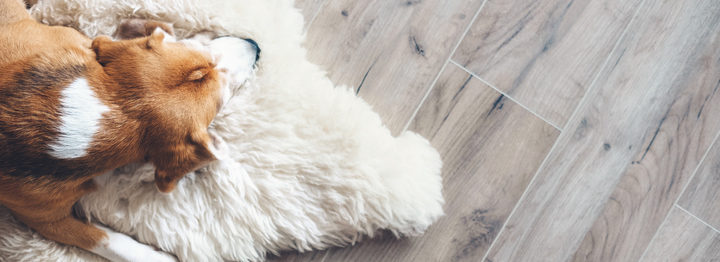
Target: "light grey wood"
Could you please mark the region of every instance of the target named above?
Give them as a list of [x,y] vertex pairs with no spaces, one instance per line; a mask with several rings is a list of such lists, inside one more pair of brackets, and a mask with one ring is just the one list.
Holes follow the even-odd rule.
[[308,28],[313,21],[316,16],[320,11],[325,3],[330,0],[295,0],[295,7],[299,9],[304,16],[305,24],[305,28]]
[[324,261],[478,261],[485,252],[559,134],[555,128],[543,121],[454,65],[450,64],[445,70],[409,128],[428,138],[439,151],[444,160],[443,177],[446,215],[430,228],[423,236],[397,240],[390,236],[363,242],[354,247],[341,249],[331,249]]
[[602,1],[580,0],[515,0],[513,1],[488,1],[455,54],[453,59],[554,124],[562,128],[580,101],[603,64],[634,13],[641,0],[610,0]]
[[326,255],[326,251],[311,251],[302,253],[295,251],[285,251],[278,255],[268,254],[266,261],[273,262],[301,262],[318,261],[322,261],[325,255]]
[[366,101],[370,103],[383,119],[385,124],[396,134],[405,126],[443,65],[469,25],[472,18],[484,0],[419,1],[415,0],[396,1],[376,0],[361,1],[349,0],[335,0],[327,3],[322,9],[308,30],[308,39],[306,45],[309,59],[327,69],[330,77],[335,83],[353,86]]
[[720,143],[716,142],[707,157],[704,160],[702,165],[695,176],[690,183],[685,191],[678,204],[687,210],[716,228],[720,228]]
[[[694,111],[682,107],[698,108],[706,95],[713,94],[720,77],[718,68],[720,7],[715,0],[698,0],[674,1],[647,1],[620,44],[595,86],[570,122],[569,127],[562,134],[544,166],[489,252],[488,261],[531,261],[538,258],[550,261],[564,261],[572,258],[588,232],[605,210],[605,204],[613,200],[613,192],[623,177],[636,161],[649,166],[648,173],[663,168],[663,163],[652,163],[644,152],[650,145],[668,148],[679,142],[691,152],[690,160],[697,162],[698,151],[702,151],[703,145],[691,145],[686,141],[666,140],[667,145],[656,145],[652,142],[658,128],[676,116],[690,118],[698,116],[688,114]],[[718,131],[716,120],[694,123],[692,130],[679,130],[690,135],[697,134],[696,128],[709,128],[700,140],[707,146],[708,135]],[[662,208],[667,208],[667,200],[658,199],[641,204],[659,204],[659,212],[652,211],[652,206],[642,207],[641,216],[663,216]],[[664,182],[662,178],[657,186],[670,186],[668,196],[651,192],[652,197],[671,197],[679,191],[673,182]],[[673,174],[691,168],[680,163],[667,166],[680,168],[664,174]],[[638,223],[621,221],[633,214],[627,214],[606,223],[625,223],[631,225]],[[684,161],[684,152],[678,157],[670,157],[670,161]],[[676,124],[677,128],[687,128],[688,124]],[[622,210],[639,209],[632,205]],[[634,240],[627,240],[626,245],[634,245]],[[657,218],[653,217],[649,223],[657,223]],[[709,126],[694,127],[705,123]],[[651,157],[660,161],[662,157]],[[658,150],[652,154],[665,152]]]
[[[676,67],[679,71],[684,66],[684,71],[679,78],[666,80],[672,85],[677,85],[685,89],[675,95],[670,108],[664,114],[658,125],[652,126],[653,134],[645,137],[639,151],[631,160],[600,216],[594,223],[591,229],[585,236],[573,259],[577,261],[633,261],[637,260],[666,215],[680,195],[720,128],[720,96],[718,92],[720,76],[720,51],[720,42],[717,31],[712,32],[712,28],[720,28],[720,20],[710,19],[703,23],[710,34],[706,36],[698,35],[702,40],[693,47],[688,47],[687,54],[688,58],[684,65]],[[706,189],[719,189],[720,183]],[[652,63],[656,68],[664,65],[660,63]],[[720,223],[720,208],[718,208],[718,220]],[[698,203],[713,203],[710,201],[701,201]],[[681,40],[667,39],[671,41]]]
[[[500,94],[449,63],[409,127],[431,139],[443,156],[447,214],[423,236],[399,239],[387,234],[351,247],[299,254],[291,251],[272,261],[479,261],[488,248],[488,261],[637,261],[648,247],[644,261],[690,260],[699,261],[717,259],[717,235],[697,219],[672,205],[685,186],[689,184],[678,204],[712,225],[720,225],[720,192],[720,145],[714,145],[693,178],[689,181],[720,128],[720,21],[720,7],[715,0],[672,0],[618,1],[558,0],[546,1],[514,0],[487,2],[453,58],[468,67],[535,112],[559,125],[579,107],[532,184],[530,180],[554,141],[558,132],[504,96],[487,116]],[[390,1],[302,0],[301,6],[322,9],[309,32],[311,59],[330,70],[333,81],[357,86],[363,82],[360,95],[372,103],[396,133],[418,105],[425,91],[419,83],[429,85],[438,74],[445,59],[462,36],[462,31],[482,3],[456,0]],[[421,35],[419,46],[426,56],[420,55],[408,35]],[[597,75],[597,81],[580,105],[580,99]],[[499,237],[498,232],[519,200],[517,207]],[[630,23],[632,15],[639,10],[637,18]],[[615,53],[610,50],[619,38]],[[473,10],[456,11],[463,6]]]
[[720,233],[715,231],[679,208],[673,208],[670,213],[667,221],[660,230],[641,261],[655,262],[656,261],[720,261]]
[[430,139],[432,144],[439,150],[444,160],[443,176],[446,216],[430,228],[423,237],[394,242],[383,241],[364,244],[352,249],[335,250],[327,256],[326,261],[477,261],[482,257],[557,137],[558,131],[497,92],[454,65],[449,64],[409,128]]

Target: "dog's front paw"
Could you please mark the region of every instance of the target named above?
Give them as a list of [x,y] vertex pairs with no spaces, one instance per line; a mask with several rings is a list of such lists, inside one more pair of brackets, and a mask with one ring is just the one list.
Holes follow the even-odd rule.
[[142,261],[148,261],[167,262],[177,262],[177,259],[173,256],[167,253],[160,251],[154,251],[156,252],[149,253],[147,259]]
[[114,231],[101,225],[96,225],[97,228],[102,230],[107,234],[107,238],[103,239],[97,246],[89,251],[104,257],[109,260],[115,262],[139,262],[144,261],[171,262],[175,262],[178,260],[173,256],[148,245],[140,243],[128,236]]

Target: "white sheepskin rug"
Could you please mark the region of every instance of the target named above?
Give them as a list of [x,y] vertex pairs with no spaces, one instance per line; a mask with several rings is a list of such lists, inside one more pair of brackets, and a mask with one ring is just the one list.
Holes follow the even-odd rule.
[[[179,39],[204,29],[257,40],[262,50],[257,76],[218,116],[212,127],[228,143],[231,160],[217,162],[183,178],[175,191],[167,195],[158,192],[153,185],[153,166],[138,164],[122,168],[96,179],[102,189],[81,199],[82,210],[92,219],[177,256],[181,261],[262,261],[268,253],[276,254],[284,250],[306,251],[351,244],[366,235],[371,237],[380,230],[389,230],[397,236],[419,235],[442,214],[441,161],[438,154],[425,139],[411,132],[405,132],[394,138],[369,106],[346,87],[336,87],[319,67],[307,61],[303,41],[303,19],[291,0],[228,0],[224,1],[184,0],[127,0],[113,1],[91,0],[42,0],[30,10],[34,17],[47,24],[72,26],[91,37],[103,34],[110,36],[123,18],[151,18],[173,23]],[[95,261],[101,259],[80,249],[52,243],[16,221],[4,208],[0,207],[0,261]]]

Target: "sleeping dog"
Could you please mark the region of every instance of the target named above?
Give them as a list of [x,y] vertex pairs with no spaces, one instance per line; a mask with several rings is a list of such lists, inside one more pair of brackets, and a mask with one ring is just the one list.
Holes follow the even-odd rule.
[[103,36],[91,40],[72,28],[42,25],[30,17],[22,0],[0,0],[0,204],[10,209],[15,217],[48,239],[85,249],[115,261],[174,261],[173,257],[98,225],[82,222],[71,214],[72,207],[80,197],[96,189],[93,177],[132,162],[152,162],[156,167],[155,184],[161,192],[170,192],[184,175],[218,158],[220,152],[218,142],[208,131],[208,127],[222,106],[251,74],[259,51],[254,41],[227,37],[209,41],[191,40],[175,41],[168,27],[158,22],[134,20],[120,27],[119,36],[131,35],[140,37],[115,41]]

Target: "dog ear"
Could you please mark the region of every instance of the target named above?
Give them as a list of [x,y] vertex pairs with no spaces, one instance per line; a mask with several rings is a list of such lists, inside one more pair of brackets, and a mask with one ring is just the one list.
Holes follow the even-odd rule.
[[162,43],[167,42],[175,42],[176,40],[174,36],[170,33],[166,32],[162,27],[155,27],[154,30],[148,37],[147,44],[147,48],[150,49],[156,48],[162,45]]
[[155,177],[155,183],[158,189],[162,192],[168,193],[174,190],[178,181],[187,174],[214,160],[215,156],[211,152],[208,146],[211,143],[210,138],[206,131],[189,135],[186,141],[178,144],[167,146],[166,149],[155,152],[153,162],[156,166]]
[[170,35],[174,35],[172,25],[158,21],[152,20],[140,19],[134,18],[123,20],[115,31],[114,36],[118,39],[131,39],[144,37],[149,36],[159,27]]
[[96,55],[96,59],[100,64],[104,66],[106,63],[107,57],[106,52],[108,48],[108,45],[112,44],[112,42],[111,38],[107,36],[102,35],[93,39],[92,43],[91,44],[91,48]]
[[161,46],[163,42],[168,41],[174,41],[174,37],[166,32],[162,29],[162,28],[158,27],[152,32],[152,34],[148,36],[147,43],[147,48],[150,49],[157,48]]
[[166,35],[167,36],[173,40],[175,40],[174,37],[174,31],[171,25],[162,22],[151,20],[146,20],[144,24],[145,34],[148,35],[153,33],[158,30],[162,30]]
[[106,44],[112,42],[112,41],[109,36],[102,35],[95,38],[94,38],[91,45],[91,49],[95,52],[99,52],[102,47]]
[[172,192],[175,188],[179,179],[179,177],[166,170],[156,169],[155,174],[155,183],[158,190],[162,192],[167,193]]
[[165,36],[166,35],[161,32],[155,31],[148,37],[146,45],[148,49],[153,49],[159,47],[162,43]]

